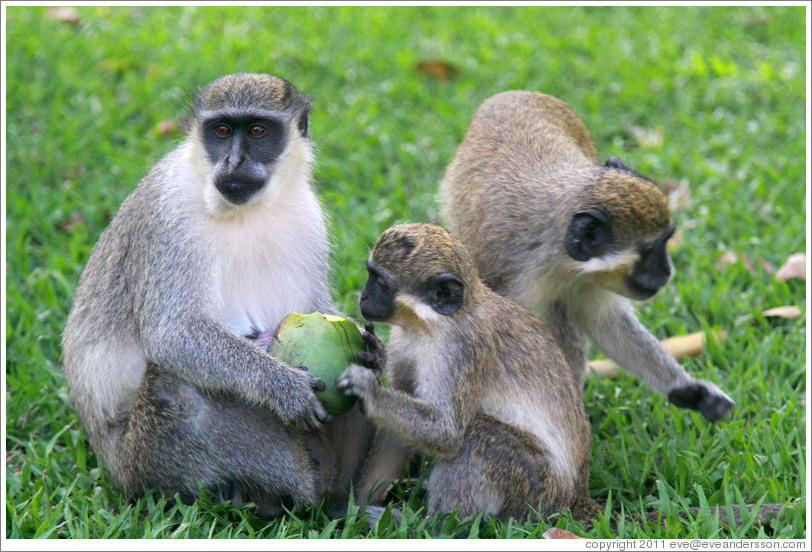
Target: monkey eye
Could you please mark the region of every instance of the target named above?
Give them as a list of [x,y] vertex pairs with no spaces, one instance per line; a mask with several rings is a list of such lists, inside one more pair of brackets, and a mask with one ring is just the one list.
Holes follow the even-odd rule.
[[214,125],[213,129],[215,133],[218,137],[228,137],[231,133],[231,127],[225,124],[220,124]]
[[254,124],[248,127],[248,131],[249,135],[256,138],[260,137],[265,134],[266,130],[265,126],[258,124]]

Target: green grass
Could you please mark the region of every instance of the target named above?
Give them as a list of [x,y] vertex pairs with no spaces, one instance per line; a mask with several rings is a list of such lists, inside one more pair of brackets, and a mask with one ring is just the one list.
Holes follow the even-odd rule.
[[[805,8],[670,8],[563,7],[559,8],[82,8],[77,26],[47,18],[47,8],[7,7],[7,94],[6,537],[424,537],[438,530],[446,536],[538,538],[552,523],[590,537],[806,537],[806,318],[775,322],[759,316],[762,309],[782,305],[806,306],[805,283],[778,281],[758,267],[752,273],[741,263],[717,270],[716,261],[728,249],[780,266],[790,254],[805,250]],[[131,505],[101,469],[75,417],[61,372],[59,342],[73,290],[93,244],[118,206],[151,165],[183,138],[178,130],[162,136],[156,125],[182,115],[186,93],[222,74],[239,70],[273,72],[289,79],[313,98],[311,131],[319,151],[315,181],[330,217],[335,242],[333,279],[338,307],[355,317],[368,249],[382,230],[398,221],[437,221],[436,187],[479,102],[507,88],[541,90],[566,100],[591,128],[601,156],[617,155],[656,180],[686,179],[693,195],[689,206],[673,214],[685,237],[672,254],[677,273],[665,290],[639,308],[641,319],[659,338],[717,327],[729,333],[726,341],[711,343],[706,354],[683,362],[690,373],[718,383],[738,404],[730,419],[712,426],[696,414],[679,410],[629,376],[589,380],[584,393],[593,435],[591,494],[611,511],[633,514],[615,530],[605,520],[584,528],[565,516],[526,525],[455,519],[425,521],[423,497],[411,483],[396,486],[396,506],[405,510],[401,525],[384,522],[370,534],[356,518],[332,524],[320,509],[298,511],[273,522],[258,520],[247,508],[231,509],[204,499],[191,506],[170,506],[156,493]],[[731,526],[705,514],[680,520],[679,509],[755,502],[795,503],[784,518],[767,526]],[[418,60],[443,58],[461,69],[458,78],[440,83],[414,69]],[[662,142],[637,142],[627,125],[662,130]],[[663,511],[663,528],[633,518],[642,508]]]

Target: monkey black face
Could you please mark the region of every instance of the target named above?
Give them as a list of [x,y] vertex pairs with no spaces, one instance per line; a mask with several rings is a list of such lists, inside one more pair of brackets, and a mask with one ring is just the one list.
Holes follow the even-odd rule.
[[673,226],[669,226],[652,239],[636,245],[618,244],[607,216],[602,211],[595,209],[586,209],[575,214],[565,235],[565,248],[570,257],[577,261],[582,262],[603,258],[610,262],[600,268],[601,272],[616,273],[622,267],[611,262],[611,254],[620,254],[620,259],[631,253],[636,259],[630,268],[623,269],[622,284],[612,276],[601,276],[602,283],[611,290],[636,300],[644,300],[653,296],[671,278],[672,266],[666,245],[674,230]]
[[215,165],[214,184],[221,195],[229,202],[236,205],[245,204],[265,186],[273,174],[276,162],[287,145],[289,124],[285,117],[276,112],[261,110],[244,110],[238,111],[224,110],[208,114],[202,123],[202,139],[208,158]]
[[638,300],[645,300],[655,295],[660,288],[668,282],[672,273],[672,265],[667,248],[667,241],[673,234],[675,228],[669,227],[654,239],[639,248],[639,258],[625,278],[625,284],[631,298]]
[[396,323],[399,315],[397,298],[399,294],[408,294],[417,301],[430,307],[434,312],[446,316],[451,315],[458,311],[462,305],[464,297],[464,286],[461,280],[452,274],[444,273],[436,275],[423,282],[405,288],[397,283],[395,279],[369,261],[368,266],[369,277],[361,295],[359,306],[362,314],[367,320],[374,321]]
[[366,320],[384,322],[394,317],[396,310],[396,298],[399,288],[394,279],[384,272],[377,269],[374,264],[367,262],[368,279],[361,293],[359,305],[362,315]]

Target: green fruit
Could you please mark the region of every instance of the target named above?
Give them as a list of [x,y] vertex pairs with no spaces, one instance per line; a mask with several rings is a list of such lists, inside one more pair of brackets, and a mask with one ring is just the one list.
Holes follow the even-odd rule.
[[346,396],[335,387],[336,380],[350,364],[357,362],[356,354],[364,349],[364,340],[359,330],[353,322],[344,318],[317,312],[306,315],[292,312],[283,319],[275,330],[270,350],[275,357],[293,367],[305,366],[310,374],[319,378],[325,382],[326,390],[315,393],[327,412],[333,415],[339,415],[348,411],[356,401],[356,397]]

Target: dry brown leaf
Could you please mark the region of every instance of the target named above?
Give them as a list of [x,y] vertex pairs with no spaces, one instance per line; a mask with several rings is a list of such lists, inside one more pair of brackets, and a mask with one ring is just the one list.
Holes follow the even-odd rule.
[[683,240],[683,233],[681,229],[677,228],[674,233],[668,241],[667,244],[668,251],[672,251],[678,248],[681,244]]
[[444,60],[434,59],[436,60],[427,60],[419,61],[416,66],[419,71],[433,78],[438,81],[443,82],[456,77],[460,74],[460,69],[454,65]]
[[554,527],[549,529],[542,534],[545,539],[583,539],[586,537],[580,537],[569,531],[564,529]]
[[136,66],[131,59],[121,59],[109,58],[100,61],[97,65],[97,67],[100,71],[115,72],[125,72],[132,69]]
[[[698,332],[681,336],[676,336],[664,339],[660,342],[664,349],[677,360],[687,356],[696,356],[703,352],[706,341],[706,337],[704,332]],[[588,366],[594,370],[596,374],[605,377],[615,377],[619,370],[619,366],[613,361],[609,359],[601,359],[588,361]],[[726,332],[721,330],[711,332],[717,341],[724,340],[727,336]]]
[[782,280],[786,280],[792,278],[806,280],[806,257],[804,253],[798,253],[790,256],[784,264],[778,270],[775,274],[776,277]]
[[757,260],[761,266],[768,275],[771,275],[775,273],[776,269],[767,261],[762,257],[759,256]]
[[178,128],[178,124],[176,120],[170,119],[159,122],[155,127],[162,137],[168,137],[175,132]]
[[661,126],[654,129],[648,129],[630,124],[625,124],[624,127],[627,132],[635,139],[642,148],[658,148],[662,146],[663,142],[663,130]]
[[801,309],[796,306],[780,306],[763,311],[762,314],[765,317],[779,317],[787,319],[795,319],[801,317],[802,313]]
[[737,262],[738,258],[734,252],[725,250],[722,254],[717,260],[715,264],[716,270],[720,270],[727,266],[733,265]]
[[668,199],[669,207],[673,210],[681,210],[690,205],[692,199],[689,186],[688,179],[675,180],[671,179],[665,179],[662,184],[662,190]]
[[76,25],[81,21],[77,10],[73,8],[55,8],[47,11],[47,17],[66,24]]
[[77,211],[77,212],[72,213],[68,219],[60,225],[60,228],[63,232],[68,233],[72,232],[76,227],[84,223],[85,217],[83,213]]
[[715,264],[716,269],[721,271],[724,267],[735,265],[740,260],[747,271],[751,274],[755,275],[756,273],[755,265],[746,253],[739,253],[731,251],[725,251],[719,258]]
[[594,370],[596,374],[605,377],[610,377],[608,378],[616,377],[620,368],[615,362],[609,359],[598,359],[596,360],[592,360],[588,362],[588,366]]

